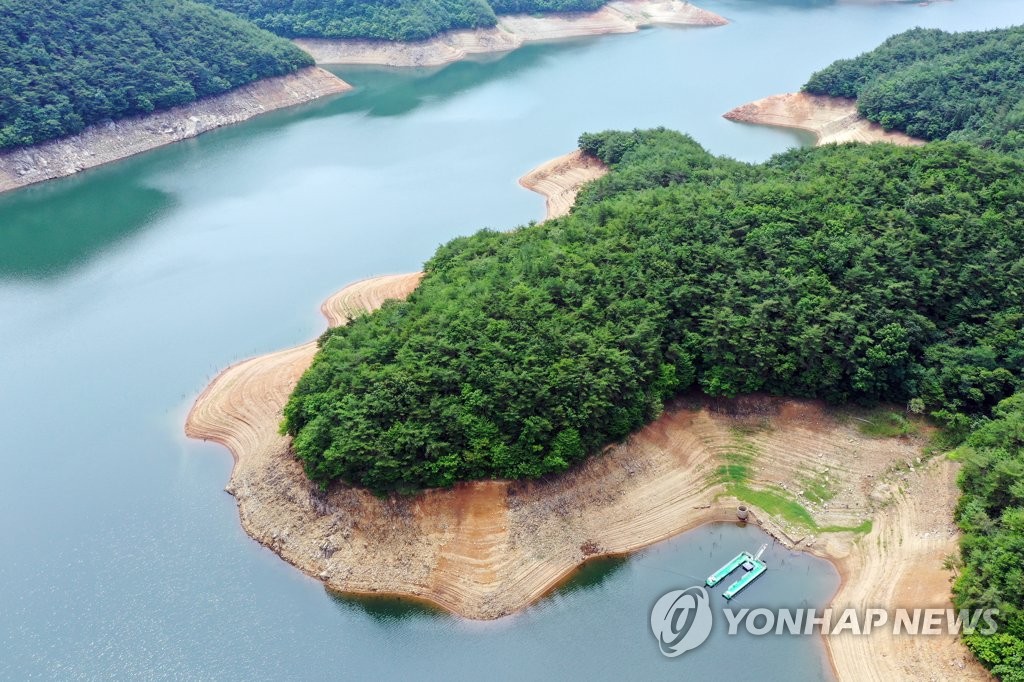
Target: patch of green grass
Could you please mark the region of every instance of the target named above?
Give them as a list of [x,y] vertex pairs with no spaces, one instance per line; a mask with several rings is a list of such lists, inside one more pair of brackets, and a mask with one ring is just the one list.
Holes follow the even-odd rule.
[[808,511],[800,504],[781,491],[774,489],[754,489],[744,484],[736,484],[729,486],[729,492],[741,500],[759,508],[769,515],[784,519],[790,523],[812,530],[817,530],[817,525]]
[[741,501],[760,509],[770,516],[782,519],[787,522],[814,532],[854,532],[865,537],[874,525],[872,520],[868,519],[856,525],[818,525],[809,511],[801,504],[777,488],[755,488],[743,483],[733,483],[727,487],[728,493]]
[[856,526],[850,527],[833,525],[821,527],[817,529],[820,532],[824,532],[828,533],[835,532],[852,532],[863,535],[870,533],[873,528],[873,520],[868,519]]
[[857,418],[857,427],[863,435],[874,438],[886,438],[916,435],[919,430],[917,425],[898,412],[890,410],[877,410],[863,419]]
[[804,492],[804,497],[813,502],[820,504],[832,500],[835,496],[835,492],[832,488],[828,475],[823,473],[816,475],[811,474],[802,476],[799,479],[800,484],[803,488]]
[[[752,475],[751,468],[758,454],[757,446],[743,440],[743,433],[735,432],[732,446],[720,456],[721,463],[715,470],[711,478],[713,483],[725,484],[725,492],[771,516],[813,532],[836,532],[851,531],[859,533],[869,533],[873,523],[869,520],[855,527],[845,527],[837,526],[819,527],[808,510],[787,492],[774,487],[754,488],[749,485]],[[820,503],[832,499],[835,494],[828,480],[827,473],[818,475],[810,474],[800,479],[805,489],[804,494],[807,498]]]
[[806,508],[783,491],[773,488],[755,489],[742,483],[729,485],[726,491],[738,499],[763,511],[768,515],[782,519],[793,525],[817,533],[851,532],[863,535],[870,533],[873,527],[873,521],[869,519],[856,526],[819,526]]
[[751,466],[757,454],[757,449],[754,445],[744,442],[737,438],[731,449],[726,452],[721,456],[722,464],[718,466],[715,472],[715,482],[731,484],[743,484],[751,478]]

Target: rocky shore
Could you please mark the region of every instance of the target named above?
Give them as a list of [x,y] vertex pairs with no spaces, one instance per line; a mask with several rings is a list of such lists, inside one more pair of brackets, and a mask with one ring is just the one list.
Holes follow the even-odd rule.
[[352,87],[332,74],[317,67],[309,67],[292,74],[257,81],[220,95],[151,114],[92,126],[76,135],[24,148],[0,152],[0,192],[6,191],[51,179],[72,175],[78,172],[195,136],[213,129],[247,120],[257,115],[347,91]]
[[923,140],[916,139],[898,131],[887,131],[877,124],[867,120],[857,112],[856,100],[810,94],[801,92],[775,95],[739,106],[723,115],[726,119],[739,122],[799,129],[812,133],[816,136],[818,145],[833,143],[858,142],[870,143],[881,142],[907,146],[924,144]]

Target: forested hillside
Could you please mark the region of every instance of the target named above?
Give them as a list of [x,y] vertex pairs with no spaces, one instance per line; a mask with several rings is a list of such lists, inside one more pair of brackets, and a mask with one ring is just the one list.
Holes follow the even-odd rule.
[[307,0],[202,0],[247,18],[264,28],[286,37],[358,38],[405,41],[426,39],[444,31],[456,29],[491,27],[497,23],[496,14],[575,11],[591,11],[603,5],[606,0],[494,0],[490,3],[486,0],[330,0],[312,3]]
[[1019,388],[1024,367],[1024,164],[966,144],[939,143],[919,150],[879,145],[796,150],[754,167],[710,155],[683,134],[657,130],[583,136],[581,147],[612,165],[613,172],[585,190],[572,216],[507,233],[486,231],[450,242],[427,263],[425,280],[408,302],[395,303],[322,337],[322,349],[286,407],[286,425],[311,478],[324,484],[339,478],[380,490],[446,485],[460,479],[535,477],[560,470],[655,418],[667,398],[694,386],[713,396],[761,391],[841,402],[901,401],[959,428]]
[[260,78],[288,73],[312,63],[311,58],[288,42],[259,29],[237,17],[188,0],[4,0],[0,20],[0,149],[31,144],[76,133],[90,124],[176,106],[225,91]]
[[960,478],[963,494],[957,510],[957,520],[964,533],[962,542],[964,566],[954,586],[956,607],[970,609],[999,609],[1000,632],[992,636],[971,635],[966,638],[974,653],[1005,682],[1024,682],[1024,566],[1020,563],[1024,553],[1024,392],[997,405],[992,419],[971,435],[961,453],[965,464]]
[[971,141],[987,147],[1024,153],[1024,26],[1009,29],[978,32],[949,33],[932,29],[916,29],[891,37],[876,49],[853,59],[841,60],[813,75],[804,88],[810,93],[856,98],[858,108],[864,116],[888,129],[897,129],[926,140],[950,139]]
[[[857,98],[857,107],[866,118],[925,139],[963,140],[1024,157],[1024,26],[1003,30],[961,33],[916,29],[890,38],[878,48],[854,59],[842,60],[813,75],[804,89],[814,93]],[[984,417],[961,451],[965,462],[960,482],[963,492],[956,518],[964,534],[961,542],[963,569],[953,588],[957,607],[970,609],[998,608],[1000,631],[994,636],[969,635],[964,638],[979,659],[1005,682],[1024,682],[1024,499],[1024,394],[1019,393],[999,404],[989,420]],[[1005,369],[1014,374],[1019,388],[1023,322],[1020,302],[1007,309],[1002,338],[1012,349]],[[1024,220],[1018,200],[1007,194],[1004,202],[995,202],[974,217],[976,221],[1008,220],[1018,235],[1024,232]],[[954,357],[936,358],[952,380],[959,376],[966,386],[979,376]],[[993,360],[1001,353],[992,337],[981,338],[971,354]],[[1004,243],[982,241],[962,247],[991,254],[1003,251]],[[1024,270],[1024,261],[1006,252],[1009,278],[1019,278]]]
[[500,15],[505,14],[532,13],[595,11],[605,4],[608,0],[490,0],[490,4],[496,13]]

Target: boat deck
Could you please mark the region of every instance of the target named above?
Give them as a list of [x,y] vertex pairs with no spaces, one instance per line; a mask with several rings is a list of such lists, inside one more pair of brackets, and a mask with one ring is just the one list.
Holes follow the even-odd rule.
[[730,586],[722,595],[728,600],[731,599],[755,580],[767,570],[766,564],[758,559],[752,560],[753,568],[747,572]]
[[744,563],[753,559],[752,555],[747,552],[742,552],[729,562],[723,566],[706,579],[706,587],[713,587],[725,578],[732,573]]

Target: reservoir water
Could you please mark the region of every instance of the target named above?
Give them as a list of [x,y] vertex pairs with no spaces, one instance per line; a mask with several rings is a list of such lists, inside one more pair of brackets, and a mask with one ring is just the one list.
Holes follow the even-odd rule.
[[[233,499],[222,491],[232,463],[225,449],[184,439],[182,418],[195,396],[218,371],[236,359],[305,341],[323,329],[317,306],[330,293],[358,277],[417,269],[444,240],[485,227],[508,228],[543,216],[543,200],[517,187],[516,179],[536,164],[572,149],[581,131],[662,125],[687,131],[712,151],[755,162],[808,139],[800,134],[728,123],[719,115],[744,101],[798,88],[813,70],[872,47],[891,34],[920,24],[960,30],[1024,23],[1024,4],[1016,0],[956,0],[927,6],[816,1],[724,0],[700,3],[734,22],[719,29],[651,29],[635,34],[528,47],[508,55],[431,70],[335,69],[358,88],[353,94],[270,115],[72,178],[0,195],[0,679],[153,678],[534,678],[721,679],[754,671],[763,680],[830,680],[824,648],[816,638],[726,638],[717,630],[706,645],[673,661],[660,656],[647,622],[649,607],[666,590],[691,586],[741,549],[756,549],[765,539],[756,529],[711,525],[657,546],[631,559],[590,565],[573,582],[526,612],[492,623],[470,622],[398,603],[337,598],[247,538],[240,528]],[[839,580],[827,562],[773,548],[767,556],[771,570],[739,598],[757,605],[824,606]]]

